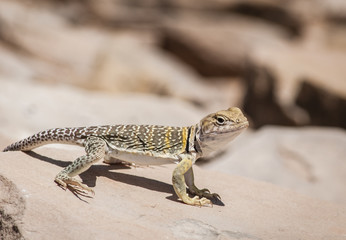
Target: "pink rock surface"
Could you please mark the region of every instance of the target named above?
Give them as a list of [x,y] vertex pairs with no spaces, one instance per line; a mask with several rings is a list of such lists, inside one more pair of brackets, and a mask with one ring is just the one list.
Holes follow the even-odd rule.
[[173,192],[171,176],[174,165],[150,166],[131,168],[120,165],[107,165],[103,163],[96,164],[81,176],[82,180],[96,191],[94,198],[77,198],[71,192],[60,189],[53,181],[55,175],[73,159],[83,153],[82,149],[52,146],[40,148],[31,153],[15,152],[0,153],[0,210],[12,217],[15,224],[25,239],[346,239],[346,208],[300,195],[292,191],[270,184],[202,169],[195,167],[196,183],[198,187],[205,187],[220,194],[224,205],[218,203],[212,207],[194,207],[181,203]]
[[257,131],[247,131],[236,139],[222,156],[203,165],[205,169],[223,172],[232,175],[238,175],[249,178],[272,183],[284,187],[290,188],[295,191],[315,198],[340,204],[346,205],[346,194],[345,190],[346,172],[346,163],[345,159],[346,153],[346,131],[338,128],[305,127],[301,128],[297,128],[270,126],[266,126]]

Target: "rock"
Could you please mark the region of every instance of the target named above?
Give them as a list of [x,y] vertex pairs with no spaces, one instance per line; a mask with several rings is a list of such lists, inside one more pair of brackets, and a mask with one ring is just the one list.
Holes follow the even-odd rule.
[[[267,124],[294,125],[304,125],[309,124],[308,113],[295,104],[300,87],[302,79],[308,79],[313,84],[317,84],[337,97],[345,96],[345,82],[342,76],[346,75],[343,65],[346,61],[345,57],[344,28],[331,26],[323,20],[323,5],[311,7],[314,1],[306,1],[302,4],[299,0],[286,5],[284,8],[273,1],[263,1],[259,3],[254,1],[238,2],[229,4],[229,8],[235,11],[256,10],[253,14],[257,16],[262,14],[261,10],[272,12],[278,8],[286,12],[281,15],[284,23],[287,19],[297,19],[296,29],[300,36],[300,40],[292,40],[282,28],[241,16],[210,15],[206,16],[200,13],[187,16],[183,14],[168,22],[163,34],[162,47],[175,55],[194,68],[207,79],[211,76],[224,76],[230,75],[243,76],[252,71],[251,66],[246,63],[251,62],[254,66],[266,68],[275,79],[272,102],[268,105],[278,114],[265,115],[259,124],[254,120],[255,125]],[[251,107],[261,111],[268,106],[251,101]]]
[[229,98],[229,92],[219,90],[212,86],[206,86],[199,78],[195,72],[179,62],[172,57],[149,44],[144,44],[142,40],[138,40],[133,36],[119,36],[113,38],[105,49],[99,54],[93,74],[89,79],[87,86],[90,89],[99,90],[117,93],[129,92],[146,93],[164,96],[169,96],[185,100],[199,106],[206,107],[226,102]]
[[[212,207],[199,208],[186,205],[177,200],[171,185],[171,176],[174,165],[130,168],[119,165],[96,164],[80,176],[85,183],[94,188],[96,195],[92,198],[83,197],[79,199],[70,192],[61,190],[53,181],[54,175],[71,160],[81,154],[82,150],[74,150],[61,146],[60,148],[44,147],[28,153],[18,152],[0,153],[0,184],[5,187],[7,195],[16,197],[0,202],[2,211],[13,217],[15,225],[24,239],[39,239],[43,238],[56,239],[145,239],[152,238],[159,239],[163,237],[167,239],[272,239],[343,239],[346,232],[346,208],[306,197],[289,190],[265,183],[205,170],[195,167],[196,185],[206,187],[221,194],[224,207],[220,202]],[[16,205],[17,212],[22,212],[22,216],[6,210],[10,204]],[[6,232],[4,239],[14,238],[11,232]],[[22,201],[18,201],[18,193],[20,194]]]
[[[308,111],[304,113],[303,109],[296,105],[297,99],[300,93],[299,92],[303,84],[302,81],[307,81],[312,85],[316,85],[328,92],[336,99],[340,98],[343,99],[346,94],[346,83],[342,76],[346,75],[345,68],[341,66],[346,60],[344,52],[345,49],[338,49],[334,47],[330,47],[324,43],[324,39],[319,37],[321,29],[317,31],[313,30],[307,33],[305,39],[300,43],[290,44],[286,42],[282,42],[274,47],[268,47],[256,48],[252,58],[255,65],[264,67],[274,73],[277,80],[275,86],[275,90],[276,102],[286,114],[289,114],[290,118],[294,120],[295,124],[300,125],[305,125],[309,124]],[[265,106],[258,106],[259,109],[265,108]],[[344,125],[336,125],[341,128]],[[313,123],[315,120],[311,120]]]
[[244,79],[246,83],[247,88],[245,97],[243,102],[244,106],[244,111],[250,118],[252,123],[251,126],[257,128],[269,124],[285,125],[291,126],[296,124],[292,115],[294,113],[287,114],[279,104],[277,98],[275,89],[276,89],[277,80],[269,70],[264,67],[256,66],[252,64],[248,64],[248,69],[244,75]]
[[251,133],[248,131],[237,138],[224,155],[218,156],[218,160],[211,161],[201,166],[206,168],[234,175],[238,175],[254,179],[268,182],[295,190],[311,197],[317,198],[341,204],[346,204],[346,192],[343,184],[346,180],[346,164],[345,160],[346,152],[346,131],[338,128],[322,128],[314,127],[296,128],[274,127],[264,127],[259,130]]
[[[109,36],[106,32],[99,29],[87,28],[80,28],[77,30],[70,25],[60,16],[36,6],[28,9],[27,5],[14,1],[1,1],[0,6],[1,23],[6,26],[7,32],[6,42],[10,42],[17,47],[17,51],[13,51],[10,58],[3,59],[6,66],[9,62],[13,62],[12,58],[16,60],[18,66],[27,70],[26,75],[20,74],[16,71],[11,71],[2,70],[6,77],[13,78],[17,80],[26,81],[31,80],[45,82],[55,82],[72,84],[76,86],[83,86],[88,77],[92,72],[95,57],[100,49],[106,43]],[[88,41],[83,40],[88,39]]]
[[25,202],[22,195],[18,190],[15,185],[6,178],[0,175],[0,187],[1,191],[0,200],[0,239],[7,240],[24,239],[20,231],[18,226],[18,222],[22,219],[24,213],[25,207]]
[[253,51],[254,45],[268,44],[270,41],[273,45],[279,39],[285,35],[279,28],[260,22],[255,22],[239,16],[208,17],[199,15],[187,17],[183,15],[171,21],[167,21],[166,26],[162,34],[161,47],[177,56],[186,63],[193,67],[199,73],[203,76],[208,77],[238,76],[243,74],[246,70],[245,66],[246,62],[251,56],[249,51]]
[[148,1],[139,3],[132,2],[131,4],[120,0],[102,0],[97,2],[91,1],[84,7],[88,9],[88,13],[91,19],[95,19],[96,22],[100,22],[104,25],[111,27],[121,27],[125,26],[144,27],[152,27],[160,24],[160,20],[162,19],[163,12],[166,10],[164,2],[161,6],[154,2],[158,1],[151,1],[147,4]]
[[[88,91],[63,85],[45,85],[13,81],[5,81],[0,79],[0,113],[0,125],[1,123],[0,133],[14,140],[48,128],[75,126],[83,126],[113,124],[151,124],[181,126],[196,124],[200,119],[209,113],[183,101],[166,97],[162,97],[142,94],[121,94],[114,96],[108,94]],[[16,97],[12,96],[16,92]]]
[[330,26],[326,27],[326,30],[325,30],[327,33],[325,37],[325,42],[330,48],[339,49],[345,51],[346,47],[346,28],[345,26],[346,24],[331,24]]
[[[5,50],[6,55],[0,58],[1,64],[12,67],[0,71],[5,77],[25,81],[32,80],[49,83],[64,83],[92,90],[111,92],[117,93],[132,92],[169,96],[182,99],[209,110],[216,106],[218,108],[231,104],[228,90],[221,91],[211,85],[206,86],[200,79],[196,73],[153,45],[155,34],[150,31],[118,31],[114,33],[94,27],[79,27],[78,30],[59,15],[55,15],[49,11],[42,12],[37,9],[27,12],[25,7],[15,2],[11,3],[4,1],[3,8],[12,10],[12,15],[5,15],[2,22],[8,27],[5,36],[5,48],[11,43],[21,49],[12,53]],[[15,58],[16,66],[11,62],[9,58]],[[20,21],[23,16],[27,17],[29,21]],[[17,68],[24,69],[17,72]],[[26,61],[23,65],[23,57]]]
[[277,99],[281,106],[288,109],[294,107],[296,98],[300,88],[302,80],[306,80],[325,89],[336,96],[346,96],[346,83],[343,78],[346,73],[343,63],[346,61],[345,48],[331,45],[330,40],[332,36],[328,36],[331,32],[321,24],[317,23],[306,28],[303,39],[299,42],[292,42],[282,41],[270,46],[266,45],[255,48],[252,57],[253,62],[257,65],[267,67],[270,71],[274,72],[278,83],[276,90]]
[[332,126],[337,126],[342,127],[346,129],[346,95],[342,96],[338,96],[326,90],[311,83],[312,81],[302,81],[302,85],[297,97],[296,101],[297,105],[304,109],[308,112],[310,121],[309,124],[313,125]]
[[[215,3],[210,1],[200,4],[196,1],[186,3],[182,1],[161,3],[157,1],[148,1],[130,4],[122,1],[103,1],[81,5],[75,1],[62,4],[56,1],[50,1],[44,4],[40,1],[30,6],[18,1],[5,1],[0,2],[0,66],[0,74],[3,79],[57,83],[63,83],[89,89],[117,93],[132,92],[167,96],[181,99],[209,111],[236,105],[241,107],[246,83],[239,78],[254,71],[253,67],[264,68],[275,79],[266,99],[259,99],[256,89],[246,96],[245,105],[257,128],[265,124],[296,125],[309,125],[308,113],[295,104],[302,79],[307,79],[310,83],[321,87],[337,98],[345,96],[344,66],[345,56],[344,31],[341,23],[331,23],[326,16],[337,15],[337,8],[342,13],[342,4],[330,3],[311,9],[312,1],[301,3],[297,0],[282,7],[275,1],[223,1]],[[282,17],[279,25],[288,27],[293,17],[297,17],[292,29],[301,29],[301,39],[292,40],[281,26],[272,24],[273,19]],[[115,25],[132,26],[126,30],[102,28],[97,25],[109,20],[99,21],[102,15],[105,19],[114,17]],[[76,11],[76,18],[89,16],[91,21],[81,21],[77,28],[71,17]],[[270,21],[258,21],[248,15],[256,16],[262,19],[277,10],[283,14],[268,17]],[[140,21],[149,28],[133,28]],[[125,10],[124,15],[112,16],[113,12]],[[165,8],[170,14],[158,13]],[[215,80],[220,78],[228,80],[221,83]],[[264,115],[260,114],[268,108],[268,114]],[[141,14],[131,17],[138,10]],[[228,85],[234,79],[236,84]],[[248,91],[254,88],[250,85]],[[160,19],[159,23],[153,23]]]
[[231,5],[227,10],[233,13],[242,14],[264,20],[276,25],[278,25],[285,29],[292,37],[299,37],[302,33],[303,23],[296,14],[293,13],[288,6],[281,3],[277,1],[260,1],[247,1],[246,2],[240,1],[236,3]]
[[245,112],[252,121],[251,126],[257,128],[268,124],[275,125],[291,126],[304,125],[311,125],[332,126],[346,128],[346,117],[345,113],[346,105],[346,95],[327,90],[319,86],[314,86],[320,81],[312,80],[301,80],[301,87],[297,94],[295,102],[296,106],[280,104],[280,100],[276,91],[280,82],[268,67],[261,67],[254,64],[249,64],[247,68],[248,69],[244,75],[244,80],[246,84],[246,94],[243,103]]
[[202,37],[198,39],[189,31],[178,29],[174,29],[166,29],[163,33],[162,41],[161,45],[163,49],[175,55],[198,71],[203,76],[210,77],[231,76],[238,75],[244,71],[243,63],[245,56],[242,44],[238,41],[237,48],[229,49],[228,53],[224,52],[225,49],[213,48],[214,43],[207,40],[203,41]]
[[319,0],[322,4],[321,11],[323,12],[323,16],[329,21],[333,23],[344,25],[345,25],[346,21],[345,15],[346,11],[346,4],[344,1],[340,0],[333,0],[326,2]]

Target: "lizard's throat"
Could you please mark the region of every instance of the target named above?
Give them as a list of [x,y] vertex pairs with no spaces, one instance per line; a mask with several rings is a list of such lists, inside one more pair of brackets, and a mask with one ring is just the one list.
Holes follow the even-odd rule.
[[230,142],[240,134],[244,129],[238,129],[238,130],[230,132],[219,134],[204,134],[200,131],[196,131],[196,137],[195,146],[204,157],[209,155],[211,153],[222,149],[226,147],[229,142]]

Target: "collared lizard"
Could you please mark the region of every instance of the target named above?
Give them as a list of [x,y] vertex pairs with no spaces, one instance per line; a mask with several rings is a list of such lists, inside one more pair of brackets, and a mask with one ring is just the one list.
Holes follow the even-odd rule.
[[[210,199],[219,198],[218,194],[212,193],[207,189],[199,189],[195,186],[192,166],[197,159],[219,149],[232,140],[248,127],[249,123],[239,108],[231,107],[231,108],[207,115],[198,124],[187,127],[175,127],[151,125],[114,125],[68,128],[56,128],[40,132],[6,147],[3,151],[29,151],[40,146],[52,143],[74,144],[85,147],[86,155],[79,157],[56,175],[55,182],[64,189],[68,188],[75,193],[89,192],[93,193],[93,190],[73,177],[85,171],[94,163],[102,159],[108,164],[118,161],[142,165],[159,165],[171,162],[178,163],[173,172],[172,181],[175,192],[184,203],[191,205],[206,205],[211,204]],[[187,193],[187,188],[195,196],[191,198]]]

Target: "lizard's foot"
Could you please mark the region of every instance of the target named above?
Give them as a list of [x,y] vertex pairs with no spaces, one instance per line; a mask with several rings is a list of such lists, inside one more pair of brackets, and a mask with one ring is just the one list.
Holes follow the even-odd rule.
[[210,193],[210,191],[209,190],[205,188],[203,189],[199,189],[195,186],[192,187],[188,189],[191,193],[203,198],[204,196],[204,198],[213,199],[217,200],[217,199],[221,200],[221,196],[220,198],[219,194],[215,193]]
[[94,191],[91,188],[77,180],[73,178],[69,177],[65,179],[62,179],[57,177],[55,180],[55,181],[62,189],[66,190],[67,188],[71,190],[73,193],[80,194],[85,194],[92,193],[92,195],[94,195]]
[[188,197],[185,197],[182,199],[184,203],[195,206],[199,206],[199,207],[203,206],[207,206],[207,205],[211,206],[213,205],[211,201],[208,199],[203,197],[201,198],[198,196],[196,196],[192,198]]

